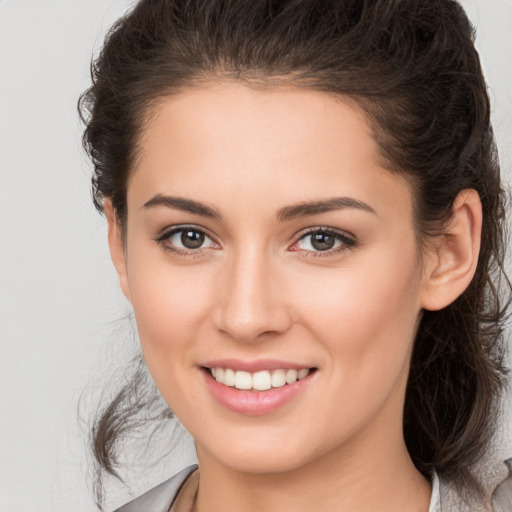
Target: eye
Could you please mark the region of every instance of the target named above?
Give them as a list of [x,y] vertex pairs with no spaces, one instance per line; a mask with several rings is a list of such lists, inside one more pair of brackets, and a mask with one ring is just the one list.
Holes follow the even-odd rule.
[[335,231],[331,229],[319,228],[314,228],[301,236],[291,249],[294,250],[305,251],[313,253],[328,253],[326,255],[343,251],[348,249],[356,245],[355,241],[347,235],[341,232]]
[[202,249],[217,248],[217,244],[203,231],[193,226],[179,226],[166,231],[155,240],[162,244],[166,250],[169,250],[183,255],[192,252],[198,252]]

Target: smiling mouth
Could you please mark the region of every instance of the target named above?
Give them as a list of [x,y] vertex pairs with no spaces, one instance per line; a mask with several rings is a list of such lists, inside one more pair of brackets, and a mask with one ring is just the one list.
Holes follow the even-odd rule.
[[239,390],[254,391],[264,391],[289,385],[303,379],[316,370],[316,368],[286,369],[265,370],[252,373],[245,371],[236,371],[232,369],[219,367],[209,368],[204,369],[219,383]]

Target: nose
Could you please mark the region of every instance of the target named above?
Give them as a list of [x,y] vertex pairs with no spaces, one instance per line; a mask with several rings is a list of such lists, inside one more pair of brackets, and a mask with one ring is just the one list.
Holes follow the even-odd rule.
[[248,343],[266,339],[270,335],[282,334],[288,330],[293,322],[289,306],[286,300],[278,267],[256,249],[252,251],[247,250],[231,259],[219,275],[214,321],[216,329],[240,343]]

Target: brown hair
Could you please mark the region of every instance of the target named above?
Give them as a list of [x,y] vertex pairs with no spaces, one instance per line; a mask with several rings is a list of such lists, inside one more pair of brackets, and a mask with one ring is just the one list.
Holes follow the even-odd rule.
[[[101,212],[103,198],[110,198],[122,225],[126,218],[126,184],[137,154],[137,142],[146,117],[157,99],[205,81],[230,78],[255,86],[290,84],[338,94],[353,100],[367,113],[382,155],[391,172],[404,173],[414,184],[416,225],[421,241],[435,235],[449,217],[453,201],[461,189],[475,189],[480,195],[483,211],[482,245],[476,274],[466,292],[444,310],[424,313],[414,347],[405,404],[404,433],[408,449],[416,466],[427,475],[434,469],[458,486],[479,487],[470,470],[484,453],[494,430],[505,372],[503,364],[503,325],[510,298],[510,284],[504,272],[505,201],[490,120],[489,101],[470,22],[457,1],[449,0],[252,0],[248,2],[229,0],[143,0],[113,26],[92,69],[93,85],[81,97],[80,108],[85,124],[84,145],[94,164],[93,199]],[[93,429],[93,444],[100,470],[115,474],[118,441],[126,435],[138,416],[154,404],[151,393],[141,400],[141,359],[132,379],[99,414]]]

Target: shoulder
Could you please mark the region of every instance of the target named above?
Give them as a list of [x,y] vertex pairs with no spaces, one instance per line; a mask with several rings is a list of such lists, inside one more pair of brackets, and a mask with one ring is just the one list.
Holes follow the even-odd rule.
[[439,510],[443,511],[474,512],[512,512],[512,458],[497,464],[487,465],[479,471],[480,476],[479,480],[483,487],[487,497],[486,499],[481,498],[478,494],[467,489],[460,493],[440,476],[440,505]]
[[505,466],[507,467],[508,473],[507,477],[497,486],[492,496],[492,503],[494,512],[508,512],[512,511],[512,458],[505,461]]
[[175,498],[183,484],[191,473],[197,469],[198,465],[193,465],[186,468],[177,474],[135,499],[117,509],[113,512],[167,512],[170,508]]

